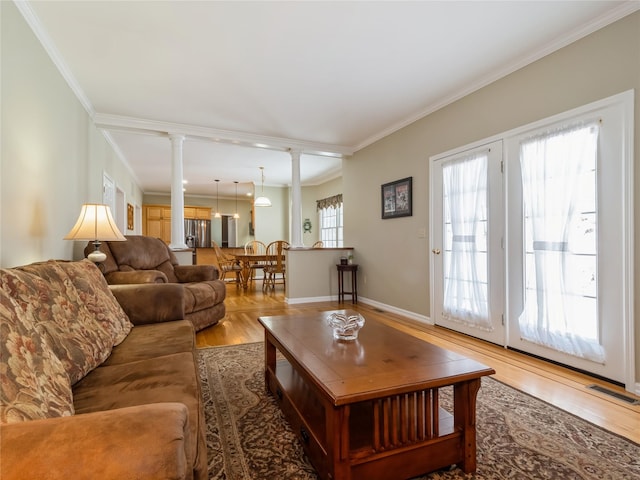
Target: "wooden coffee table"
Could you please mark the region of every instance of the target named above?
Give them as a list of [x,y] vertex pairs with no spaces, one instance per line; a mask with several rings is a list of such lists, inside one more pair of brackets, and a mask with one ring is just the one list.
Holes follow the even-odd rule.
[[[322,479],[395,479],[409,478],[456,463],[466,474],[476,470],[476,397],[483,376],[495,373],[491,368],[369,319],[354,342],[336,342],[325,319],[334,311],[310,314],[260,317],[259,321],[265,327],[265,378],[267,389],[274,395],[292,428],[299,435],[306,453]],[[453,386],[453,416],[440,407],[439,388]],[[349,310],[337,310],[342,313],[355,314]]]

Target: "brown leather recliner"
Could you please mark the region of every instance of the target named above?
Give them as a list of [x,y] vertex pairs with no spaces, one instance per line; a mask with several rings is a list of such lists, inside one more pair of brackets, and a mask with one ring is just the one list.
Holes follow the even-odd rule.
[[[158,301],[171,309],[182,308],[183,318],[192,322],[197,331],[217,323],[225,314],[226,285],[219,278],[219,271],[214,265],[179,265],[176,257],[166,244],[158,238],[133,235],[126,237],[127,241],[103,242],[100,248],[108,257],[99,265],[116,298],[120,295],[137,296],[137,307],[127,311],[127,315],[135,317],[144,311],[144,305],[157,305]],[[119,284],[145,284],[145,287],[137,291],[118,289]],[[91,241],[84,250],[85,256],[95,250]],[[150,289],[147,284],[169,284]]]

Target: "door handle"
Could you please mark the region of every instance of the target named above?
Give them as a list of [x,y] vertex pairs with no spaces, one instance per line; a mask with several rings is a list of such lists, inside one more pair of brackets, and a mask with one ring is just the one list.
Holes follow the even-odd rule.
[[436,248],[435,248],[433,250],[432,248],[432,253],[437,254],[435,255],[439,255],[441,252],[441,250]]

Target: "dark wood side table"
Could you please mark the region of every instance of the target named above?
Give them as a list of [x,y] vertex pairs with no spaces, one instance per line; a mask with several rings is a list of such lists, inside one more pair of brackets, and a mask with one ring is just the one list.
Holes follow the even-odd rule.
[[[358,264],[337,264],[338,276],[339,302],[344,302],[344,298],[345,294],[352,295],[352,303],[357,304],[357,276]],[[351,272],[351,291],[344,291],[344,271]]]

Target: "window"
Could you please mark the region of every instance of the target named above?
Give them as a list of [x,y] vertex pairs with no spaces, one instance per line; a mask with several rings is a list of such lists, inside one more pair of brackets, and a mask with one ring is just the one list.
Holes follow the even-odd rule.
[[324,247],[343,247],[343,213],[342,194],[327,198],[317,201],[317,209],[319,213],[320,239],[323,243]]

